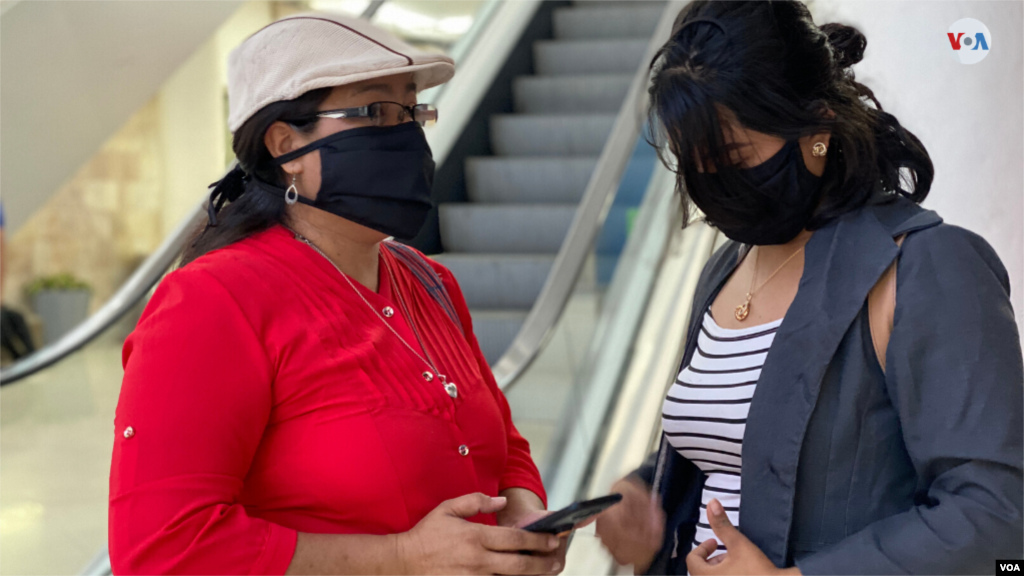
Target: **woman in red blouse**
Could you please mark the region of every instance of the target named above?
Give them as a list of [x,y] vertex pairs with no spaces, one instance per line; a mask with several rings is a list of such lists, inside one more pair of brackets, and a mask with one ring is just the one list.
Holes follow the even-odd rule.
[[230,126],[239,167],[217,184],[211,196],[209,221],[182,256],[183,266],[163,279],[122,353],[125,375],[117,412],[110,490],[109,550],[114,573],[282,574],[287,573],[556,573],[564,561],[564,540],[516,529],[544,514],[544,491],[527,443],[512,425],[509,408],[481,354],[459,286],[446,268],[387,238],[415,236],[427,214],[433,165],[420,124],[437,118],[430,106],[416,106],[416,91],[447,81],[455,71],[447,57],[421,53],[362,21],[314,13],[282,20],[254,34],[232,53],[229,69]]

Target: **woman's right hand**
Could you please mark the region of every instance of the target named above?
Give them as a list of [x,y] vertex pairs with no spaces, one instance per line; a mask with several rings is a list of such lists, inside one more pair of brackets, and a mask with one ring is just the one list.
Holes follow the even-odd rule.
[[495,513],[506,505],[506,499],[502,497],[492,498],[480,493],[474,493],[443,502],[426,516],[410,531],[397,535],[397,545],[401,563],[405,574],[491,574],[524,575],[557,574],[563,568],[557,560],[545,557],[520,554],[521,551],[548,554],[560,546],[559,538],[546,534],[537,534],[514,528],[490,526],[469,522],[465,519],[480,514]]
[[645,572],[662,546],[665,522],[665,515],[657,498],[652,495],[646,486],[638,480],[627,477],[615,483],[611,489],[612,493],[619,492],[624,496],[620,503],[598,516],[596,523],[596,533],[604,545],[620,565],[633,565],[637,573]]

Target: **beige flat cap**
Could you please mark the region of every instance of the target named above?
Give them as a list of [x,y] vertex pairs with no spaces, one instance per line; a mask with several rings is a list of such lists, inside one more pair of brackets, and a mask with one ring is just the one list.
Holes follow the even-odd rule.
[[455,73],[454,61],[447,56],[420,51],[362,19],[329,13],[307,13],[285,18],[265,27],[251,36],[231,52],[228,63],[229,129],[233,133],[249,118],[265,106],[274,102],[294,99],[313,89],[348,84],[368,79],[402,73],[412,72],[419,91],[447,82]]

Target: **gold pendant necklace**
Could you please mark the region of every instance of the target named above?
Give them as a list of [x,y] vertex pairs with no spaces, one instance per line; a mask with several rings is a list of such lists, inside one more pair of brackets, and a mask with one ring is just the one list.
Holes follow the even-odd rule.
[[748,291],[745,302],[735,308],[735,318],[739,321],[743,321],[748,317],[750,308],[750,304],[752,296]]
[[734,317],[740,322],[744,321],[749,315],[751,307],[751,301],[754,294],[762,288],[770,281],[798,254],[805,248],[802,246],[788,257],[770,276],[755,289],[754,287],[757,274],[759,259],[759,249],[755,257],[755,267],[750,286],[746,295],[744,302],[735,308]]

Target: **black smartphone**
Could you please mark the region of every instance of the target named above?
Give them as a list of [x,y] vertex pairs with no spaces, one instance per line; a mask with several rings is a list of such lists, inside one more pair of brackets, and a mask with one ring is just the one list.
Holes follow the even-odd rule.
[[522,528],[531,532],[560,535],[571,531],[576,524],[602,512],[622,500],[622,494],[614,493],[609,495],[590,500],[577,502],[550,514]]

